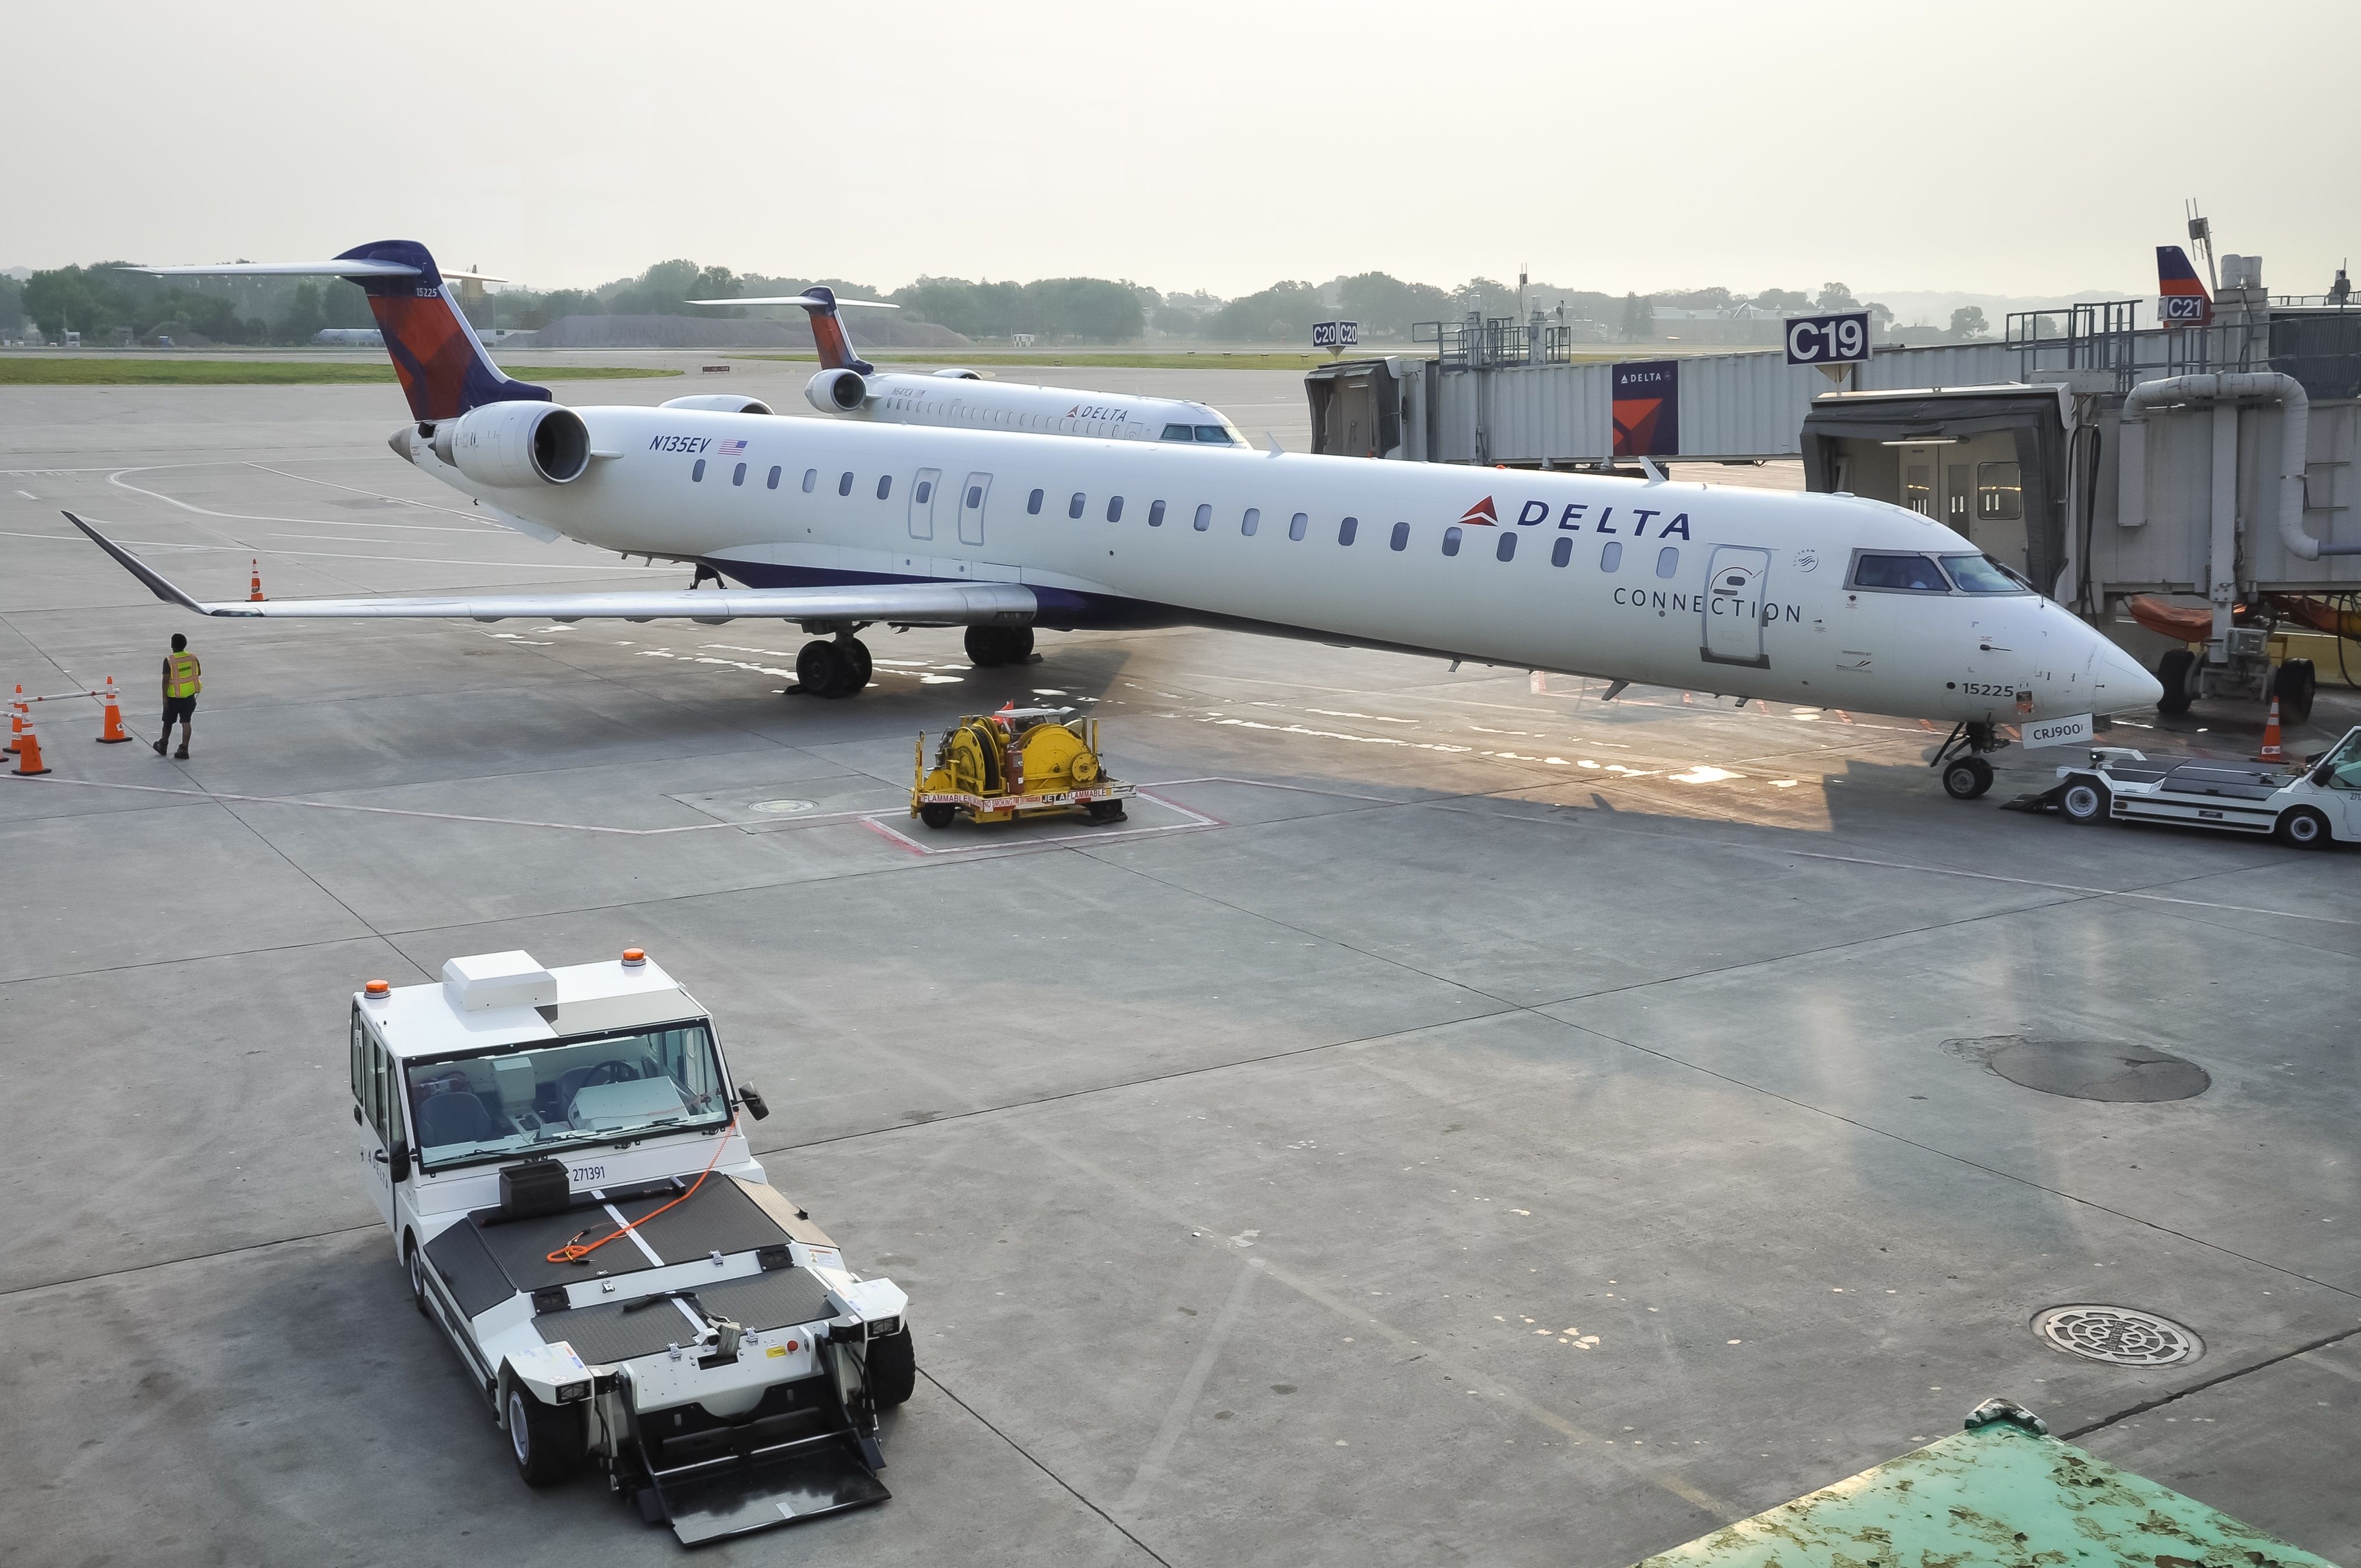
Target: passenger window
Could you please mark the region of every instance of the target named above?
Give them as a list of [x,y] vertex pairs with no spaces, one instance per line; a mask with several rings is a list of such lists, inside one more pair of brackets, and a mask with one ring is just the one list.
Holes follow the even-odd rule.
[[[915,503],[920,505],[928,504],[930,499],[932,488],[932,481],[921,480],[917,486],[914,497]],[[880,499],[884,499],[882,493]]]
[[1027,514],[1037,516],[1040,513],[1044,501],[1044,490],[1036,488],[1029,493],[1027,509]]
[[766,481],[766,488],[774,491],[778,487],[782,477],[782,467],[774,465],[769,470]]
[[1918,554],[1862,554],[1855,565],[1852,587],[1888,590],[1949,593],[1949,584],[1931,559]]
[[1241,534],[1250,538],[1257,532],[1259,521],[1259,510],[1249,508],[1243,513]]
[[1677,572],[1680,552],[1678,547],[1667,546],[1660,550],[1656,561],[1655,575],[1661,579],[1671,579]]
[[980,509],[983,503],[983,488],[979,486],[972,486],[968,491],[965,506],[971,510]]
[[1119,521],[1123,512],[1124,501],[1121,496],[1111,497],[1106,510],[1106,521],[1112,523]]
[[849,497],[854,482],[854,474],[848,470],[841,476],[839,487],[840,497]]
[[812,493],[816,486],[818,472],[816,468],[808,469],[803,478],[801,488],[804,493]]
[[1603,574],[1613,574],[1619,570],[1623,545],[1618,541],[1609,541],[1603,545],[1600,559],[1600,569]]
[[1516,549],[1518,537],[1515,533],[1502,532],[1496,550],[1496,559],[1501,562],[1512,561]]
[[[1458,525],[1446,527],[1443,539],[1442,553],[1447,557],[1455,557],[1459,554],[1464,532]],[[1398,523],[1395,527],[1392,548],[1401,550],[1407,543],[1408,528],[1407,523]]]
[[1553,547],[1551,560],[1553,566],[1562,568],[1569,564],[1574,542],[1571,537],[1563,535],[1556,539]]
[[736,465],[733,471],[732,483],[734,487],[741,487],[744,481],[749,466],[741,462]]
[[1342,546],[1349,546],[1354,543],[1357,530],[1357,520],[1350,515],[1342,520],[1338,532],[1338,543]]
[[1166,503],[1160,499],[1152,503],[1148,520],[1149,527],[1160,527],[1164,520],[1166,510]]
[[1069,516],[1071,520],[1079,520],[1082,514],[1086,504],[1084,492],[1074,492],[1071,498],[1069,509]]
[[891,476],[881,476],[876,488],[875,496],[878,500],[883,501],[888,499],[892,482]]
[[1289,528],[1289,539],[1299,542],[1305,538],[1308,528],[1308,513],[1298,512],[1291,517]]
[[707,466],[706,459],[700,458],[695,462],[692,471],[692,482],[700,482],[704,477]]
[[1204,532],[1209,529],[1212,514],[1212,507],[1208,504],[1201,504],[1195,510],[1192,524],[1194,531]]
[[1192,440],[1192,430],[1190,425],[1178,423],[1169,423],[1164,426],[1160,440],[1167,442],[1177,442],[1187,443]]

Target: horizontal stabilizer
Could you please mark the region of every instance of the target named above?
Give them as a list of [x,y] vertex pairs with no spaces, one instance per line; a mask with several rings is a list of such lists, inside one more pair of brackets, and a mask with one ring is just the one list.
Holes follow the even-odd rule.
[[824,300],[803,295],[791,296],[752,297],[730,299],[689,300],[685,302],[696,305],[719,306],[741,305],[794,305],[820,311],[830,306],[899,310],[899,306],[891,302],[844,299]]
[[395,262],[352,259],[157,267],[126,266],[119,269],[156,276],[323,276],[344,277],[414,277],[422,274],[419,267]]
[[940,626],[1030,623],[1038,604],[1031,588],[1006,583],[893,583],[831,587],[478,595],[461,598],[401,598],[207,602],[198,600],[69,510],[67,519],[142,582],[159,599],[207,616],[228,618],[432,619],[572,620],[603,619],[642,621],[670,618],[716,623],[738,618],[772,619],[807,623],[876,622]]

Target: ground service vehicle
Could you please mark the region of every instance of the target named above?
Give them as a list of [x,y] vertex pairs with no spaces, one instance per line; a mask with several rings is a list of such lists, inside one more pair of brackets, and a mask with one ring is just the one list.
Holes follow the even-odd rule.
[[353,997],[349,1050],[363,1172],[423,1312],[444,1330],[491,1408],[526,1483],[548,1486],[592,1465],[651,1522],[666,1521],[687,1544],[885,1499],[877,1412],[909,1397],[916,1375],[904,1293],[888,1279],[862,1279],[807,1213],[770,1187],[739,1123],[768,1114],[758,1091],[730,1080],[710,1017],[656,963],[630,948],[620,960],[546,970],[522,950],[449,959],[440,983],[396,987],[376,980]]
[[2150,760],[2136,750],[2094,748],[2089,763],[2059,767],[2058,786],[2014,804],[2036,812],[2054,806],[2071,822],[2091,823],[2108,819],[2169,823],[2235,832],[2275,835],[2286,842],[2301,848],[2324,848],[2333,842],[2361,842],[2361,727],[2356,727],[2331,750],[2292,771],[2216,759]]
[[1060,721],[1071,707],[1016,709],[1011,707],[988,715],[965,717],[939,740],[931,771],[927,764],[924,732],[918,735],[910,811],[931,828],[946,828],[961,815],[975,822],[1010,822],[1024,817],[1080,812],[1094,823],[1124,819],[1123,800],[1136,793],[1136,786],[1107,777],[1099,755],[1095,720]]

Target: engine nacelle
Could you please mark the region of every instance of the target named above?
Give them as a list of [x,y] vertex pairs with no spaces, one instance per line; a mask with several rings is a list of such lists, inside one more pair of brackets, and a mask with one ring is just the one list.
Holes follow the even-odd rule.
[[659,406],[665,408],[771,416],[776,411],[766,402],[757,398],[733,394],[697,394],[669,400]]
[[807,397],[813,406],[824,412],[832,414],[854,412],[870,400],[871,394],[862,375],[852,369],[840,367],[818,372],[807,386]]
[[590,443],[587,426],[579,414],[563,405],[537,400],[507,400],[479,406],[456,420],[438,423],[431,442],[436,456],[476,482],[493,487],[520,487],[534,482],[561,485],[581,477],[590,464]]

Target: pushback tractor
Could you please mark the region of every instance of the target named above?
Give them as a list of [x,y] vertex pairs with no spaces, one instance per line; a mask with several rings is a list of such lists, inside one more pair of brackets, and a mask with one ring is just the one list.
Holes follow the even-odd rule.
[[452,959],[438,983],[397,987],[375,980],[353,998],[349,1049],[362,1170],[421,1310],[445,1333],[490,1409],[528,1486],[550,1486],[591,1467],[650,1522],[667,1522],[689,1544],[885,1500],[878,1413],[910,1398],[917,1375],[903,1292],[888,1279],[862,1277],[807,1212],[770,1187],[740,1120],[769,1113],[758,1091],[731,1078],[711,1018],[670,976],[636,948],[618,960],[545,970],[524,951]]
[[2160,823],[2258,836],[2273,836],[2295,848],[2324,849],[2334,843],[2361,843],[2361,727],[2346,732],[2336,746],[2294,768],[2257,766],[2224,759],[2150,759],[2138,751],[2122,748],[2094,748],[2089,762],[2058,768],[2059,784],[2044,792],[2021,797],[2006,807],[2037,814],[2054,809],[2070,822],[2091,824],[2113,821]]

